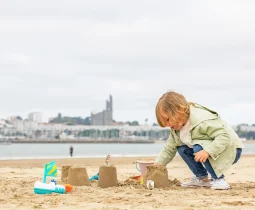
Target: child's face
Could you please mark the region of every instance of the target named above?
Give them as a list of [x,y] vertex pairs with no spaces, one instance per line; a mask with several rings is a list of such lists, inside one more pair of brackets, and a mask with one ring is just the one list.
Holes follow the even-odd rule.
[[183,115],[182,117],[181,115],[177,116],[176,117],[177,120],[176,121],[174,120],[173,119],[168,113],[162,113],[162,117],[164,118],[165,122],[165,126],[168,127],[169,127],[175,130],[180,130],[186,123],[188,119],[187,116]]

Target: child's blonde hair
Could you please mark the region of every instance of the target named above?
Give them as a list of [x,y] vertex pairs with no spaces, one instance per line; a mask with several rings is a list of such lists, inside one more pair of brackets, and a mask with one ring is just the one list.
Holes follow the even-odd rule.
[[188,102],[186,100],[184,96],[178,93],[171,91],[169,91],[164,94],[161,97],[158,102],[156,106],[156,115],[158,124],[162,127],[165,127],[166,125],[166,120],[163,118],[162,113],[163,113],[167,114],[171,116],[171,120],[176,122],[184,116],[182,115],[189,115],[190,110],[189,107],[190,105],[194,105],[194,103]]

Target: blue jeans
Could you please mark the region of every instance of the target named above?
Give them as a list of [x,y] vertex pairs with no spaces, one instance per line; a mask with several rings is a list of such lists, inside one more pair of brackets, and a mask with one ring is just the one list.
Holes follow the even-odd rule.
[[[211,176],[211,178],[215,179],[224,178],[224,175],[217,177],[208,159],[207,159],[205,163],[197,162],[194,159],[194,153],[196,153],[204,149],[199,145],[197,144],[192,147],[194,148],[189,148],[189,147],[185,145],[177,147],[178,152],[182,158],[186,163],[195,176],[199,178],[200,179],[202,179],[208,176],[208,171]],[[241,148],[237,148],[236,157],[233,163],[234,164],[239,160],[242,152],[242,150]],[[204,167],[203,165],[204,163]]]

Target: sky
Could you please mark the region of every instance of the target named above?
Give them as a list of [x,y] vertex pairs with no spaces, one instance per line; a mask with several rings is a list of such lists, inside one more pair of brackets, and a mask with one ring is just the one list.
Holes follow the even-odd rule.
[[215,110],[232,125],[243,123],[255,124],[255,0],[249,0],[131,0],[127,1],[115,0],[95,0],[91,1],[49,0],[40,1],[34,0],[2,0],[0,10],[0,91],[1,99],[0,118],[16,115],[26,118],[29,112],[42,112],[44,121],[61,113],[65,116],[76,116],[87,117],[92,112],[99,112],[105,108],[105,102],[111,93],[113,97],[114,120],[119,121],[129,121],[138,120],[142,125],[147,118],[150,124],[156,122],[155,111],[156,103],[163,93],[170,90],[183,94],[187,100],[201,104]]

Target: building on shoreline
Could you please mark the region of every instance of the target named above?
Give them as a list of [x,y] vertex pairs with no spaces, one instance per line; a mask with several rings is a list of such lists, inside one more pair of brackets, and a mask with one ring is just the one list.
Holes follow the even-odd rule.
[[[162,128],[158,126],[142,125],[140,126],[138,122],[136,124],[132,123],[113,122],[113,100],[111,94],[108,101],[106,99],[106,109],[101,112],[95,114],[91,113],[91,120],[88,124],[83,121],[76,121],[76,123],[66,123],[62,118],[61,114],[58,114],[57,121],[48,123],[41,123],[42,114],[37,112],[31,113],[28,115],[28,119],[22,120],[22,118],[18,116],[12,116],[7,120],[0,120],[0,139],[8,138],[27,139],[42,139],[47,140],[68,139],[94,141],[107,140],[111,141],[140,140],[144,140],[148,141],[152,140],[164,140],[168,139],[170,128]],[[241,124],[237,126],[233,126],[234,130],[236,130],[240,138],[245,139],[254,139],[255,135],[255,126],[249,126],[245,124]]]
[[29,113],[28,116],[28,120],[31,121],[39,123],[43,122],[42,121],[42,113],[40,112],[31,112],[33,113]]
[[112,125],[113,121],[113,102],[111,94],[109,97],[109,100],[110,101],[106,100],[106,109],[101,112],[97,113],[91,113],[91,125],[103,126]]
[[[13,124],[7,124],[3,119],[0,123],[0,131],[1,139],[7,138],[28,139],[43,139],[47,140],[66,139],[74,139],[83,141],[94,141],[107,140],[111,141],[140,140],[152,141],[157,140],[166,140],[169,135],[169,128],[163,128],[159,126],[144,125],[140,126],[122,125],[111,125],[107,126],[101,125],[94,126],[90,125],[72,125],[52,123],[39,123],[31,121],[18,119],[14,121],[13,120]],[[239,130],[253,132],[255,127],[255,126],[243,127],[238,127]],[[235,126],[234,129],[238,129]]]
[[14,127],[8,128],[0,129],[0,134],[4,137],[16,136],[18,138],[22,136],[22,139],[24,136],[29,139],[60,139],[64,137],[67,139],[71,137],[76,139],[91,140],[100,140],[104,139],[121,140],[132,140],[138,139],[143,140],[164,140],[168,138],[169,134],[169,128],[162,128],[158,126],[151,126],[147,125],[141,126],[131,126],[127,125],[123,126],[116,125],[106,126],[100,126],[78,125],[55,124],[51,123],[38,123],[25,120],[26,121],[18,122],[12,126]]

